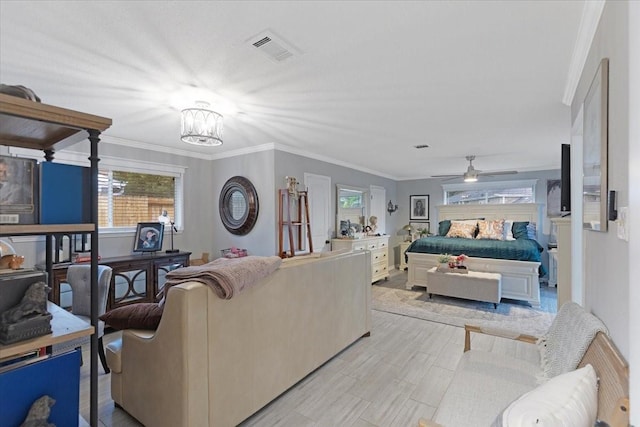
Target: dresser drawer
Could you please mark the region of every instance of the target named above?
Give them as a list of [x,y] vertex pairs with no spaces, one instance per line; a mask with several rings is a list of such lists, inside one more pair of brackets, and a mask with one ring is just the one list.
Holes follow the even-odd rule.
[[372,265],[373,264],[377,264],[375,263],[382,262],[387,263],[388,257],[388,253],[387,249],[377,249],[371,252]]
[[388,265],[383,263],[379,263],[372,266],[372,281],[375,281],[388,276]]
[[368,249],[368,244],[367,246],[366,242],[356,242],[358,243],[353,243],[353,250],[355,251],[359,251]]

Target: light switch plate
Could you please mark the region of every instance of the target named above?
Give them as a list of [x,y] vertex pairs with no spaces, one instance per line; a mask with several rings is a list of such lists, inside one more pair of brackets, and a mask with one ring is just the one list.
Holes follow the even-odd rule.
[[628,242],[629,240],[628,207],[620,207],[618,210],[618,217],[616,221],[617,227],[617,236],[618,238]]

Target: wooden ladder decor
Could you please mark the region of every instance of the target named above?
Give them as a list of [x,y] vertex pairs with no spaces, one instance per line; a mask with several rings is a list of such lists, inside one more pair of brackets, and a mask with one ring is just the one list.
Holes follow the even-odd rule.
[[[312,240],[309,216],[308,191],[298,191],[297,198],[291,194],[288,189],[279,189],[279,246],[278,255],[282,258],[294,257],[296,250],[301,250],[303,243],[303,227],[306,227],[306,231],[309,253],[313,252]],[[284,247],[284,232],[285,226],[288,232],[288,251]],[[297,245],[294,244],[294,233],[297,237]],[[295,208],[291,205],[291,200],[295,201]],[[292,216],[292,210],[295,211]]]

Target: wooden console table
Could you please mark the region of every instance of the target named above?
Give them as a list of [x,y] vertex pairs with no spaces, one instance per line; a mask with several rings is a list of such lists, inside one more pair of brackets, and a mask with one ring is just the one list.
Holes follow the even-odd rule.
[[[166,273],[181,267],[189,266],[191,252],[165,253],[144,253],[101,259],[98,264],[110,266],[113,270],[106,311],[122,306],[135,303],[156,302],[155,297],[164,286]],[[52,290],[48,298],[56,304],[60,305],[61,284],[65,283],[68,267],[72,263],[62,263],[53,265],[52,274]]]

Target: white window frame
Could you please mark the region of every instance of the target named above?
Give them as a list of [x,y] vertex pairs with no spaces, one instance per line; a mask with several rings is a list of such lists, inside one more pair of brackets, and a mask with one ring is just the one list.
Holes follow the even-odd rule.
[[[118,171],[170,176],[175,178],[175,226],[180,233],[184,228],[184,176],[188,167],[161,163],[127,159],[108,156],[99,156],[98,169],[113,169]],[[90,167],[90,162],[87,153],[64,150],[55,153],[54,157],[54,161],[66,164]],[[23,158],[31,158],[39,161],[43,161],[43,156],[42,151],[13,147],[9,147],[9,153]],[[125,233],[135,232],[136,226],[123,227],[99,228],[100,235],[119,235]],[[168,233],[170,229],[166,228],[164,232]]]
[[447,193],[453,191],[478,190],[478,191],[487,190],[507,188],[524,188],[528,187],[532,188],[533,201],[530,203],[536,203],[536,191],[537,179],[531,179],[527,180],[492,181],[484,182],[467,183],[445,184],[442,185],[443,191],[443,204],[445,205],[449,204],[448,202]]

